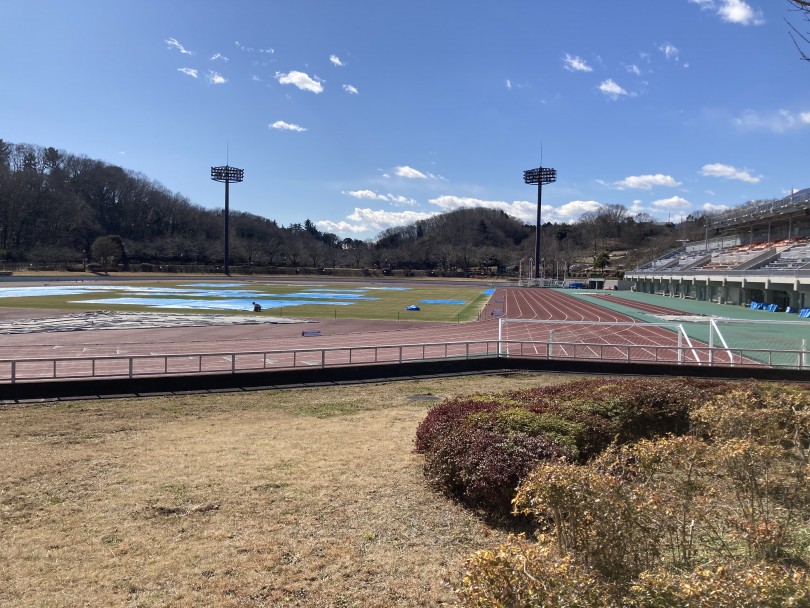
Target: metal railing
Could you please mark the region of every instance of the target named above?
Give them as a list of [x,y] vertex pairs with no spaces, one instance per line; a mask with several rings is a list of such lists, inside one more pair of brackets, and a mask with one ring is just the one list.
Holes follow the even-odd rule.
[[477,341],[306,349],[276,350],[222,353],[163,354],[52,358],[0,359],[0,385],[41,381],[149,377],[170,375],[231,374],[261,371],[280,371],[301,368],[318,368],[355,366],[437,360],[508,357],[539,358],[550,360],[597,360],[630,363],[652,363],[720,367],[766,367],[786,369],[810,370],[810,352],[799,350],[785,350],[694,346],[619,344],[518,340],[477,340]]

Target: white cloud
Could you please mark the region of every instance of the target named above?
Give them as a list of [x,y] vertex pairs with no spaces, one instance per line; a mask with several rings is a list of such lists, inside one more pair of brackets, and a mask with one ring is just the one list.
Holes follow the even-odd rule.
[[728,210],[730,207],[724,204],[720,204],[704,203],[702,207],[705,212],[712,213],[717,213]]
[[410,198],[399,195],[390,194],[382,194],[369,190],[359,190],[355,191],[345,191],[341,193],[358,199],[387,201],[396,206],[414,206],[418,204],[415,199]]
[[588,65],[583,59],[577,56],[573,56],[567,53],[566,53],[563,59],[563,67],[569,71],[592,72],[593,68]]
[[359,92],[357,88],[352,85],[347,84],[343,84],[342,87],[344,91],[350,94],[356,95],[360,93]]
[[212,70],[209,70],[206,78],[209,84],[218,85],[224,84],[228,82],[227,79],[217,72]]
[[658,209],[664,209],[671,210],[675,209],[682,210],[689,209],[693,206],[689,201],[679,196],[674,196],[669,198],[656,200],[652,202],[652,205]]
[[281,130],[297,132],[303,132],[307,130],[307,129],[296,124],[292,123],[288,123],[279,119],[278,121],[268,125],[268,128],[277,130]]
[[212,61],[221,60],[225,62],[229,62],[229,58],[219,53],[216,53],[210,57],[211,62]]
[[344,233],[362,233],[372,231],[378,231],[395,226],[408,225],[427,218],[437,214],[438,212],[399,211],[377,210],[366,208],[355,208],[354,212],[346,217],[347,221],[334,222],[330,220],[320,220],[315,223],[322,230],[339,234]]
[[359,199],[382,200],[386,200],[384,195],[378,194],[370,190],[359,190],[355,191],[345,191],[341,193]]
[[761,11],[755,10],[746,2],[742,0],[688,0],[692,3],[697,5],[703,10],[711,11],[715,13],[724,21],[730,23],[744,25],[763,25],[765,21]]
[[439,207],[444,211],[450,211],[463,208],[475,208],[480,207],[500,210],[527,223],[535,223],[536,219],[536,204],[525,201],[515,201],[510,203],[503,201],[491,201],[467,197],[462,197],[450,195],[444,195],[429,200],[430,203]]
[[633,64],[632,65],[626,66],[627,71],[632,74],[639,76],[641,75],[641,70],[638,65]]
[[177,49],[183,54],[192,55],[192,52],[186,49],[174,38],[169,38],[165,40],[168,48],[173,49]]
[[805,127],[810,125],[810,112],[800,112],[798,113],[783,109],[777,111],[768,113],[759,113],[749,110],[743,113],[740,117],[733,119],[733,124],[741,129],[749,131],[765,131],[779,134]]
[[177,70],[186,75],[194,78],[198,78],[198,70],[193,68],[177,68],[179,69]]
[[512,83],[510,79],[507,79],[506,81],[506,85],[507,89],[511,90],[512,88]]
[[302,90],[309,91],[319,95],[324,89],[322,83],[317,77],[314,78],[303,72],[297,71],[291,71],[286,74],[279,72],[274,75],[280,84],[291,84]]
[[611,79],[602,82],[598,87],[601,92],[613,100],[617,100],[621,96],[626,96],[630,94],[619,85]]
[[334,65],[338,67],[341,67],[345,65],[338,56],[337,56],[333,54],[329,57],[330,62]]
[[559,207],[559,208],[547,205],[542,206],[541,213],[543,222],[571,222],[578,221],[583,214],[597,210],[604,206],[596,201],[586,201],[576,200],[565,204]]
[[[430,203],[439,206],[444,212],[464,208],[471,208],[480,207],[499,210],[527,224],[536,225],[537,208],[536,203],[527,201],[515,201],[511,202],[484,200],[475,198],[444,195],[429,200]],[[603,205],[595,201],[572,201],[559,207],[543,203],[541,210],[541,222],[575,222],[585,213],[599,209]]]
[[403,177],[410,179],[427,179],[428,175],[418,170],[408,166],[397,166],[394,173],[398,176]]
[[719,177],[729,179],[737,180],[749,183],[759,183],[763,176],[754,176],[746,169],[738,169],[732,166],[719,163],[712,164],[707,164],[702,167],[701,174],[704,176]]
[[677,60],[679,55],[679,50],[673,45],[667,43],[660,46],[659,49],[665,56],[668,60]]
[[613,185],[619,189],[626,189],[624,188],[649,190],[653,187],[658,186],[675,187],[681,184],[671,176],[660,174],[653,175],[649,175],[629,176]]

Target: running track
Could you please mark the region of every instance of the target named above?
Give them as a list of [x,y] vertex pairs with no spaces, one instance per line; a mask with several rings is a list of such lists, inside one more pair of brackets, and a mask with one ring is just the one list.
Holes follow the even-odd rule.
[[[501,311],[510,319],[569,322],[616,322],[632,324],[625,327],[610,326],[595,328],[578,325],[554,324],[551,336],[547,325],[524,323],[507,325],[503,339],[511,341],[553,342],[550,353],[545,344],[522,347],[520,354],[526,356],[577,356],[591,358],[618,358],[631,356],[599,347],[604,344],[640,346],[631,350],[633,360],[676,360],[677,335],[671,331],[636,321],[630,317],[552,289],[504,287],[496,290],[478,322],[462,324],[444,324],[409,322],[321,321],[315,324],[164,328],[152,329],[90,330],[63,333],[7,335],[0,337],[0,359],[41,359],[161,354],[228,353],[289,350],[474,341],[498,339],[498,318],[493,313]],[[301,337],[302,329],[320,329],[321,336]],[[559,343],[576,341],[590,345],[571,347]],[[694,355],[687,353],[686,358],[694,361]],[[6,377],[0,369],[0,380]]]

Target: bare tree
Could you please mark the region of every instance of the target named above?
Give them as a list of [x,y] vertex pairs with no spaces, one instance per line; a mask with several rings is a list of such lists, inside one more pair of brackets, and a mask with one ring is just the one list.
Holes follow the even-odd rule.
[[[802,60],[806,61],[810,61],[810,57],[802,47],[810,46],[810,39],[807,34],[802,33],[794,24],[786,20],[791,30],[790,35],[800,54]],[[810,0],[787,0],[792,7],[794,11],[799,12],[805,22],[810,22]]]

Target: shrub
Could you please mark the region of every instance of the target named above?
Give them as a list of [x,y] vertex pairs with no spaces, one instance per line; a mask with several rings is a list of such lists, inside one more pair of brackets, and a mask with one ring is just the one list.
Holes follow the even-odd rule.
[[[641,440],[625,444],[614,443],[598,457],[585,464],[557,461],[540,463],[520,484],[514,502],[516,511],[533,516],[544,527],[535,546],[515,537],[495,551],[479,552],[468,563],[469,572],[459,593],[464,606],[619,606],[633,608],[810,607],[808,568],[810,527],[810,465],[807,461],[807,392],[803,388],[745,383],[708,390],[708,402],[694,407],[696,433]],[[615,403],[607,408],[622,415]]]
[[434,439],[430,451],[426,453],[424,469],[427,477],[435,486],[473,506],[482,507],[494,513],[504,514],[509,512],[512,498],[519,483],[538,462],[549,459],[567,458],[569,454],[563,449],[541,436],[533,436],[523,433],[502,434],[472,426],[456,426]]
[[810,581],[805,571],[761,562],[750,566],[711,562],[690,571],[681,572],[662,570],[645,572],[632,588],[625,605],[631,608],[723,608],[731,606],[742,608],[769,608],[800,607],[807,608],[810,604]]
[[612,599],[613,591],[604,581],[587,568],[568,557],[557,554],[546,545],[526,542],[522,537],[511,537],[508,542],[493,550],[482,550],[473,555],[466,563],[467,573],[458,592],[459,598],[465,608],[572,608],[577,607],[604,608],[619,607]]
[[655,506],[649,494],[641,487],[629,488],[629,484],[594,467],[562,463],[543,463],[533,470],[521,484],[514,500],[515,511],[533,516],[540,522],[548,521],[559,555],[573,555],[578,562],[591,568],[607,580],[627,582],[652,564],[656,564],[659,557],[659,535],[655,525]]
[[471,504],[501,513],[509,512],[513,491],[534,463],[561,458],[583,462],[599,454],[614,441],[626,442],[635,438],[685,432],[689,426],[689,409],[702,395],[718,393],[725,388],[726,384],[679,379],[669,380],[639,379],[599,379],[504,393],[452,399],[430,410],[416,431],[416,450],[425,455],[425,471],[429,480],[442,490]]

